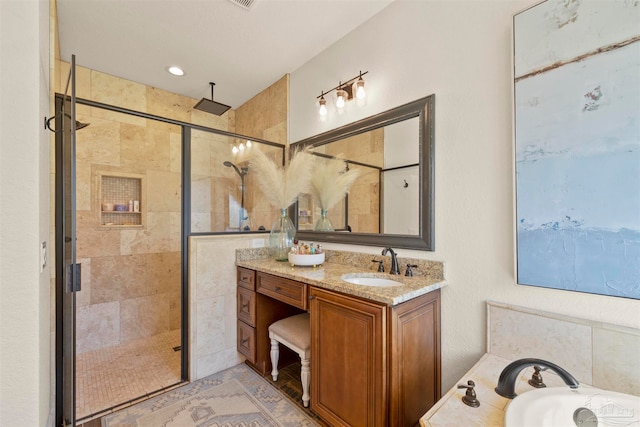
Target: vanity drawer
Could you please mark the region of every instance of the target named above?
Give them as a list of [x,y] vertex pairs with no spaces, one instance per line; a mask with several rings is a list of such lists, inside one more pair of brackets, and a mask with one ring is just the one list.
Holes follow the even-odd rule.
[[257,292],[306,311],[307,307],[307,285],[302,283],[263,273],[258,273],[257,278]]
[[254,291],[255,289],[255,271],[246,268],[238,267],[237,270],[237,284],[242,287]]
[[256,333],[254,328],[239,320],[237,322],[237,350],[246,357],[248,361],[254,364],[256,363]]
[[250,290],[238,286],[237,291],[237,318],[250,325],[255,327],[256,317],[256,293]]

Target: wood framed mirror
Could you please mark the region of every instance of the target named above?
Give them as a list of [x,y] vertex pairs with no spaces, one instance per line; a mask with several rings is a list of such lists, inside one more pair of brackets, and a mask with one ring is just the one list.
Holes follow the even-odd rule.
[[432,251],[434,247],[434,183],[435,95],[431,95],[361,120],[291,144],[291,153],[308,147],[312,153],[320,157],[338,157],[345,160],[349,168],[360,168],[360,174],[342,203],[329,209],[329,216],[334,225],[335,232],[313,231],[313,225],[320,215],[320,209],[310,195],[300,195],[297,203],[290,208],[290,216],[294,221],[297,231],[296,238],[300,240],[405,248]]

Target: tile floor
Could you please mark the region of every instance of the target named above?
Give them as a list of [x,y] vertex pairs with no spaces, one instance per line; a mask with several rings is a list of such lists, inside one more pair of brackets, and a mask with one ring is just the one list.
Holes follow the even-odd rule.
[[[317,422],[322,427],[328,427],[328,424],[327,424],[308,408],[303,407],[301,398],[302,396],[302,389],[299,375],[300,371],[300,364],[299,362],[280,369],[279,378],[277,382],[273,382],[269,373],[265,378],[281,391],[280,392],[292,401]],[[77,427],[101,427],[101,418],[97,418],[77,425]]]
[[76,356],[76,418],[79,426],[85,420],[90,420],[101,414],[108,413],[115,405],[119,409],[131,401],[138,401],[180,382],[181,352],[173,349],[180,344],[180,329],[119,345],[80,354]]
[[302,401],[302,386],[300,378],[300,372],[301,366],[300,362],[297,362],[279,369],[278,381],[274,382],[270,374],[267,374],[265,378],[298,406],[308,415],[322,426],[328,426],[317,415],[308,408],[304,408]]

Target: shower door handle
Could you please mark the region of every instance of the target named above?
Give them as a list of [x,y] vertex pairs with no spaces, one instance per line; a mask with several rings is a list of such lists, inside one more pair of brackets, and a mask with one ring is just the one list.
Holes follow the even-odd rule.
[[[81,263],[74,264],[68,264],[66,270],[66,292],[76,292],[81,291]],[[75,287],[73,281],[73,273],[75,269],[75,278],[76,276]]]

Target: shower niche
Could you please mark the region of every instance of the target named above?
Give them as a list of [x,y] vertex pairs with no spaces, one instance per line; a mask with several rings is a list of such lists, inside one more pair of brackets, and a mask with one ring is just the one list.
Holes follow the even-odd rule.
[[114,227],[141,228],[145,226],[146,201],[144,196],[145,192],[145,178],[143,175],[107,172],[98,172],[97,177],[98,187],[96,205],[99,218],[98,222],[101,227],[108,228]]

